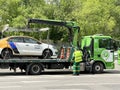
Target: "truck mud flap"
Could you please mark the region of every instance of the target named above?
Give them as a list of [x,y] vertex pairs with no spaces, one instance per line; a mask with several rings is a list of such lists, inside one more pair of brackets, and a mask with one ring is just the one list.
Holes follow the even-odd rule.
[[85,63],[80,63],[80,71],[85,71]]
[[91,73],[92,72],[92,68],[94,61],[93,59],[92,61],[88,62],[85,63],[85,71]]

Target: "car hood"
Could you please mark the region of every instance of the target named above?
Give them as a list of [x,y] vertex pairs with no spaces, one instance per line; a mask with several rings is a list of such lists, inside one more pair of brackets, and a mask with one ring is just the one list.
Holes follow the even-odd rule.
[[50,44],[43,43],[40,45],[52,47],[52,45]]

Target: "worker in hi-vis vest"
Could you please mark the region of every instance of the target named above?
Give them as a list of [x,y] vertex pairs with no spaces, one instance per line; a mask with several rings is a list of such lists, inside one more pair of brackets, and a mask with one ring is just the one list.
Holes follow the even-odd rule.
[[76,51],[74,51],[72,59],[73,63],[73,75],[79,75],[80,73],[80,62],[82,61],[82,57],[83,55],[82,51],[77,49],[76,47],[75,50]]

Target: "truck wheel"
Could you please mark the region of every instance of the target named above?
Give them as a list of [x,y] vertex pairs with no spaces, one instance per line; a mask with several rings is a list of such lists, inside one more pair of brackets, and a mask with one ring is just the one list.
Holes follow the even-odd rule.
[[38,75],[42,72],[42,68],[40,64],[33,64],[31,65],[29,71],[30,69],[30,74],[33,75]]
[[98,62],[94,63],[92,68],[92,72],[96,74],[101,73],[102,73],[104,68],[102,63],[101,62]]
[[4,49],[1,53],[1,57],[4,59],[10,59],[13,55],[11,50],[9,49]]

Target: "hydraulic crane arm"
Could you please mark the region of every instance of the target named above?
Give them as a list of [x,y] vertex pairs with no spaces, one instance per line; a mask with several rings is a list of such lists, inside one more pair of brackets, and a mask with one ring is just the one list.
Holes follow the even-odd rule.
[[47,20],[35,19],[29,19],[28,22],[28,26],[29,28],[29,24],[32,23],[45,24],[53,25],[66,26],[66,22],[59,21],[51,20]]
[[35,19],[29,19],[28,22],[28,28],[30,28],[30,23],[46,24],[53,25],[55,26],[55,25],[67,27],[69,31],[69,38],[72,45],[72,46],[77,47],[78,43],[78,34],[80,30],[80,28],[75,22],[71,21],[67,21],[53,20],[49,20]]

